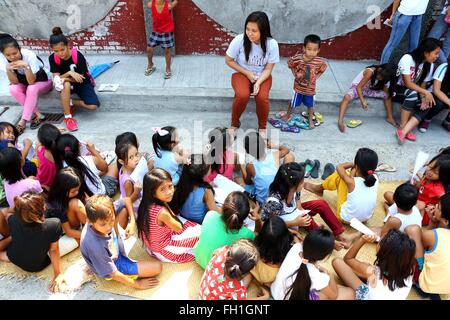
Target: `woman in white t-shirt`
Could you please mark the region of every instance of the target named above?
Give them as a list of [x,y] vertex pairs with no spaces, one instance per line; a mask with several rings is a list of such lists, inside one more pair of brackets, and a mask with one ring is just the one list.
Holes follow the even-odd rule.
[[325,229],[316,229],[308,234],[305,238],[303,245],[299,243],[294,244],[286,256],[271,287],[271,295],[276,300],[319,300],[354,299],[354,292],[348,288],[336,284],[334,277],[329,275],[328,271],[318,264],[331,255],[334,247],[334,237],[332,233]]
[[250,97],[254,95],[256,103],[256,111],[258,119],[258,125],[260,130],[265,130],[270,107],[269,102],[269,93],[272,83],[272,79],[271,75],[274,65],[279,62],[279,50],[277,41],[272,38],[270,28],[269,20],[267,16],[264,12],[257,11],[250,14],[247,18],[245,24],[245,33],[237,36],[232,40],[226,53],[226,64],[237,72],[232,75],[232,86],[235,92],[232,108],[232,113],[231,126],[234,130],[240,127],[240,117],[245,110]]
[[[376,236],[369,236],[365,235],[356,241],[343,258],[335,258],[332,263],[334,269],[345,285],[355,290],[356,300],[406,300],[411,290],[415,263],[415,243],[405,234],[392,228],[382,239],[376,249],[378,249],[374,265],[359,261],[356,257],[359,251],[366,243],[375,241]],[[366,283],[361,280],[362,279],[366,280]]]
[[392,14],[389,20],[392,27],[390,37],[381,55],[381,64],[388,63],[393,51],[400,43],[406,33],[409,33],[409,42],[408,51],[410,52],[417,48],[419,42],[421,30],[423,14],[426,12],[429,0],[393,0]]
[[391,95],[395,101],[402,103],[401,111],[400,128],[396,128],[396,133],[399,144],[403,144],[405,140],[416,141],[416,136],[410,131],[419,123],[417,119],[413,120],[417,122],[414,127],[409,122],[413,114],[420,110],[426,110],[435,105],[435,100],[431,92],[427,88],[428,84],[433,80],[434,63],[439,56],[441,49],[441,44],[437,39],[431,38],[427,38],[422,41],[417,49],[408,54],[405,54],[398,63],[397,79],[392,79],[389,90]]
[[51,75],[45,67],[43,62],[38,58],[34,52],[27,49],[21,49],[17,41],[11,36],[7,34],[0,34],[0,70],[6,73],[10,84],[10,93],[23,107],[22,117],[16,127],[19,133],[22,134],[26,127],[26,123],[31,121],[31,128],[35,129],[39,126],[41,119],[41,115],[38,111],[37,104],[39,96],[50,91],[52,87]]

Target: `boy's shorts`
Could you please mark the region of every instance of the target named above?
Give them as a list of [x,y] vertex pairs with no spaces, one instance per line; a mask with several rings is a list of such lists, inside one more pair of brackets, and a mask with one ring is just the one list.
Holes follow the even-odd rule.
[[115,265],[120,272],[126,275],[138,275],[138,266],[137,262],[133,261],[127,257],[124,256],[120,254],[119,255],[116,261],[115,260]]
[[174,34],[173,32],[167,33],[162,33],[152,32],[148,40],[148,47],[152,48],[161,45],[162,48],[170,48],[174,47]]
[[304,94],[299,93],[294,91],[293,96],[291,102],[291,107],[294,108],[298,107],[299,106],[303,103],[306,107],[311,108],[315,107],[314,106],[314,96],[302,95]]
[[81,84],[74,84],[72,87],[71,93],[77,94],[82,101],[87,105],[95,105],[99,107],[100,103],[97,95],[93,86],[89,83],[83,84],[85,83]]

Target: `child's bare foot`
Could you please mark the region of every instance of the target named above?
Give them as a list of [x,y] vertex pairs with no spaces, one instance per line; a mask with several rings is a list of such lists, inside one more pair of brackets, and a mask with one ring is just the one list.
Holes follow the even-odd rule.
[[313,121],[311,119],[309,122],[309,127],[310,129],[314,129],[315,127],[315,125]]
[[338,123],[338,127],[341,133],[344,133],[345,131],[345,126],[343,121],[339,121]]
[[354,232],[356,233],[346,234],[343,233],[336,237],[336,239],[344,244],[344,248],[346,249],[350,248],[351,245],[356,238],[360,237],[360,233],[358,232]]
[[345,248],[346,248],[344,242],[336,240],[335,239],[334,246],[334,250],[339,251]]
[[280,119],[285,122],[289,121],[291,117],[291,115],[287,113],[283,115],[283,117],[282,115]]
[[323,197],[323,193],[324,189],[323,189],[322,185],[314,184],[309,182],[305,182],[304,186],[304,190],[305,189],[321,197]]
[[387,122],[393,126],[394,128],[398,128],[399,126],[397,122],[396,123],[395,119],[391,118],[386,118],[386,122]]

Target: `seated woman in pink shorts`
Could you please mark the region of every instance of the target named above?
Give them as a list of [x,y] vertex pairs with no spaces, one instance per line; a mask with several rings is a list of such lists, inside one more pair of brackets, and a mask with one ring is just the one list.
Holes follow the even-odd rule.
[[393,68],[386,64],[381,65],[373,65],[366,68],[360,72],[352,82],[350,89],[344,97],[340,105],[338,125],[340,131],[345,133],[344,117],[349,105],[350,101],[356,98],[359,98],[363,109],[367,111],[368,104],[364,97],[384,99],[384,103],[386,110],[386,121],[397,128],[397,124],[393,117],[392,100],[388,93],[388,87],[389,81],[396,71]]

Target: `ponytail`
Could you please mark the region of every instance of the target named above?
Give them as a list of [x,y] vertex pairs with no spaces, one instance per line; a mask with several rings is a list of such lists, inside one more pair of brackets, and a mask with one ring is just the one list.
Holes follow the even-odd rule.
[[158,158],[162,157],[160,150],[172,151],[173,148],[171,144],[175,142],[175,134],[176,128],[171,126],[165,126],[167,127],[159,128],[153,128],[154,133],[152,137],[152,142],[155,153]]
[[226,277],[233,279],[240,280],[245,275],[249,273],[254,267],[257,263],[259,259],[259,253],[253,242],[247,239],[240,239],[232,244],[229,249],[226,255],[224,266],[224,272]]
[[[309,300],[309,294],[311,286],[311,280],[306,264],[302,263],[297,271],[296,270],[297,275],[292,286],[288,290],[285,295],[284,300]],[[295,273],[291,276],[293,277]]]
[[364,180],[364,184],[368,187],[374,186],[377,180],[374,173],[378,165],[378,156],[375,151],[367,148],[360,148],[357,153],[355,157],[354,164],[358,167],[361,176]]
[[242,192],[231,192],[227,197],[222,207],[222,220],[226,227],[226,232],[239,231],[243,227],[244,221],[247,218],[250,211],[250,206],[248,197]]
[[[311,280],[307,266],[308,263],[314,263],[323,260],[333,252],[335,237],[328,229],[320,228],[309,233],[305,238],[303,244],[303,259],[298,270],[296,271],[296,278],[286,292],[284,299],[295,300],[310,300]],[[295,275],[294,273],[291,277]]]
[[52,30],[52,35],[50,36],[49,43],[51,47],[52,47],[57,44],[62,43],[67,46],[68,44],[68,40],[63,33],[60,27],[54,27]]

